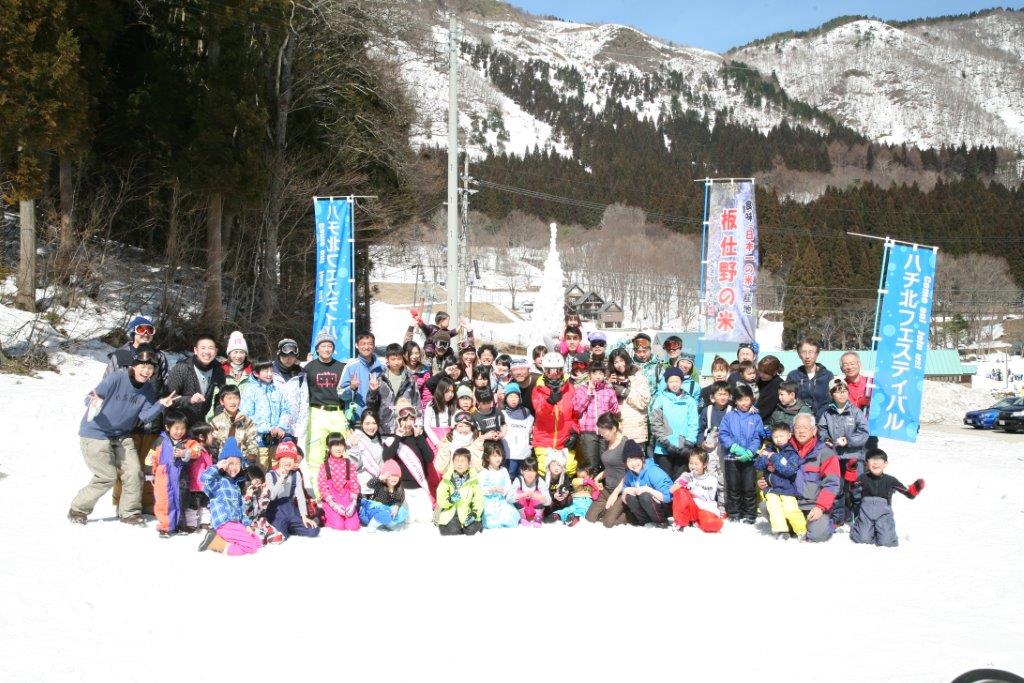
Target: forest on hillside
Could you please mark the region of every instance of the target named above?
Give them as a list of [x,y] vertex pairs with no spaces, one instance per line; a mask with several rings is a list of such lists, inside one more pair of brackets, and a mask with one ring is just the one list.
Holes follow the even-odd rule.
[[[410,149],[410,128],[417,117],[387,45],[414,28],[401,0],[93,0],[14,0],[0,3],[0,207],[21,217],[18,239],[0,240],[0,268],[17,267],[18,306],[37,309],[36,287],[56,283],[102,298],[105,272],[95,256],[96,244],[139,246],[147,262],[164,267],[165,297],[159,303],[159,327],[185,336],[199,326],[219,334],[230,325],[250,330],[256,348],[265,349],[284,332],[308,328],[315,261],[310,198],[315,195],[370,195],[357,212],[357,325],[368,327],[370,243],[399,240],[407,228],[424,224],[443,198],[444,151]],[[755,104],[770,103],[806,125],[780,125],[764,134],[734,120],[728,110],[698,116],[699,99],[682,73],[668,71],[642,76],[610,69],[605,75],[610,94],[598,113],[581,101],[580,73],[541,62],[517,60],[482,44],[461,46],[464,56],[522,108],[552,125],[573,152],[573,159],[536,149],[520,157],[497,153],[470,166],[480,185],[472,200],[474,231],[483,240],[525,220],[553,220],[576,227],[577,242],[607,246],[641,236],[652,245],[700,233],[704,176],[768,177],[758,188],[762,259],[767,269],[761,308],[786,308],[788,342],[807,327],[828,328],[835,344],[863,342],[860,313],[843,322],[832,311],[863,307],[877,286],[880,250],[877,242],[847,237],[848,230],[938,245],[955,272],[985,274],[987,278],[949,278],[949,318],[1016,309],[1024,279],[1024,190],[995,182],[1001,169],[1017,161],[1017,152],[992,148],[922,149],[874,144],[815,108],[788,99],[776,83],[734,63],[715,76]],[[931,178],[927,184],[848,182],[808,202],[796,202],[776,190],[770,179],[793,173],[849,178],[854,171],[870,178]],[[644,287],[653,290],[664,276],[680,290],[690,286],[670,262],[638,255],[632,264],[658,261]],[[648,99],[667,92],[674,94],[657,121],[639,118],[622,99]],[[202,305],[179,301],[172,284],[201,273]],[[490,118],[471,122],[476,136],[502,123]]]
[[251,331],[262,346],[310,317],[314,262],[310,198],[315,195],[376,195],[380,200],[360,205],[358,222],[364,264],[366,246],[387,226],[410,219],[417,209],[417,191],[431,187],[430,172],[408,148],[408,129],[414,114],[392,63],[373,52],[372,46],[402,27],[392,14],[395,3],[339,0],[298,3],[287,0],[19,0],[0,3],[0,180],[5,210],[21,214],[20,241],[31,257],[38,236],[42,262],[20,257],[18,305],[32,311],[41,275],[99,294],[104,286],[89,247],[97,238],[144,248],[147,260],[166,266],[168,283],[184,276],[185,266],[203,268],[205,297],[198,321],[189,307],[168,297],[160,305],[160,329],[187,332],[199,325],[220,334],[229,323]]

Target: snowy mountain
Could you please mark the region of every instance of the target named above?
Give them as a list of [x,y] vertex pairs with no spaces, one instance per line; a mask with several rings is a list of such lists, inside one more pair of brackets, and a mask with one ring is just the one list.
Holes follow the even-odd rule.
[[[743,85],[723,80],[721,71],[726,59],[712,51],[676,46],[627,26],[612,24],[586,24],[533,17],[507,4],[491,1],[459,14],[459,42],[462,48],[460,67],[460,130],[472,155],[483,156],[490,150],[520,154],[531,148],[550,149],[568,158],[573,152],[547,121],[527,111],[495,85],[486,68],[471,63],[466,51],[477,45],[514,58],[520,63],[537,62],[557,73],[550,80],[567,98],[579,100],[596,113],[603,109],[608,98],[616,98],[642,118],[656,121],[670,110],[675,99],[684,110],[696,111],[714,121],[718,111],[730,110],[732,120],[765,133],[783,121],[820,131],[827,127],[812,115],[796,115],[784,105],[752,96]],[[440,9],[430,3],[412,2],[410,9],[426,27],[397,42],[396,54],[420,117],[411,142],[416,146],[447,146],[447,66],[448,22]],[[654,81],[645,93],[617,93],[616,77]]]
[[[969,18],[893,26],[874,20],[854,20],[805,36],[770,39],[721,55],[702,49],[678,46],[623,25],[578,23],[535,17],[497,0],[465,0],[459,4],[460,82],[460,130],[474,158],[493,152],[521,154],[537,146],[571,158],[573,151],[547,116],[495,84],[494,57],[514,57],[516,65],[535,64],[547,69],[549,82],[568,100],[581,102],[593,112],[600,112],[612,97],[645,119],[657,121],[668,112],[693,111],[714,121],[726,110],[731,121],[765,133],[782,123],[822,132],[842,126],[877,142],[914,144],[924,147],[966,144],[1024,149],[1024,12],[996,11]],[[440,2],[408,0],[412,29],[388,49],[396,53],[419,115],[411,140],[415,146],[446,146],[448,24]],[[729,77],[722,68],[735,59],[753,68],[739,68],[744,78]],[[469,51],[484,48],[488,56],[472,61]]]
[[774,73],[782,87],[792,96],[827,111],[844,124],[879,142],[927,147],[964,144],[1024,148],[1024,12],[998,10],[975,16],[945,20],[919,21],[896,27],[873,19],[859,19],[801,37],[770,39],[729,52],[729,56],[756,68],[767,77]]

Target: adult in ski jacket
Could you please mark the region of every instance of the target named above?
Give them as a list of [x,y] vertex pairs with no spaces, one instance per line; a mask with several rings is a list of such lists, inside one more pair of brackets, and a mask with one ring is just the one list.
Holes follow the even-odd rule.
[[803,364],[787,375],[787,380],[796,383],[799,389],[798,397],[811,407],[816,417],[820,417],[824,412],[830,400],[829,391],[829,386],[834,374],[816,361],[821,348],[816,340],[805,339],[798,345],[798,351]]

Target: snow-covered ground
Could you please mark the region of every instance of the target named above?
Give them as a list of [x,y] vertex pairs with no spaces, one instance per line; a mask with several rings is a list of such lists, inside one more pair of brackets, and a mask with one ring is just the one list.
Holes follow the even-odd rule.
[[882,442],[891,455],[889,472],[907,482],[924,476],[929,486],[915,502],[896,497],[899,549],[854,546],[843,533],[822,546],[774,542],[758,527],[727,526],[721,535],[628,528],[609,531],[591,526],[492,531],[471,539],[441,539],[430,526],[392,534],[326,532],[317,540],[296,539],[243,559],[196,552],[199,535],[160,540],[154,530],[124,527],[105,498],[84,529],[65,520],[69,501],[89,477],[78,451],[77,429],[84,396],[100,378],[102,348],[93,344],[81,353],[61,356],[61,374],[43,373],[37,378],[0,375],[0,405],[7,446],[0,454],[0,539],[0,681],[108,681],[145,672],[146,680],[268,678],[280,674],[387,676],[393,680],[450,680],[461,674],[488,681],[522,680],[525,671],[546,681],[587,673],[591,680],[693,678],[708,680],[862,680],[943,681],[971,668],[991,666],[1024,672],[1024,588],[1019,543],[1024,534],[1024,436],[928,426],[917,445]]

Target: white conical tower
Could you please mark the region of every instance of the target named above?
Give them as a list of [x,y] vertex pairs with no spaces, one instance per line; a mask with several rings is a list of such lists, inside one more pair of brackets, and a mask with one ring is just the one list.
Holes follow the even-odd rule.
[[543,343],[546,336],[557,335],[561,332],[564,321],[564,294],[563,273],[557,248],[557,223],[551,223],[549,252],[545,261],[540,288],[536,297],[533,314],[532,337],[535,343]]

